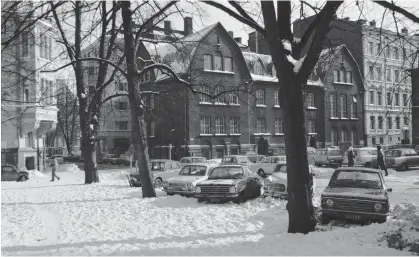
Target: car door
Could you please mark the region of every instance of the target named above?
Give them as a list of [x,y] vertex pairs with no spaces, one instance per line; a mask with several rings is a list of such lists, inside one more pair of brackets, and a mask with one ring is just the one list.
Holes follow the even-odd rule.
[[9,170],[10,170],[10,166],[2,166],[1,181],[10,181],[10,176],[11,174]]
[[2,178],[3,176],[3,168],[5,171],[5,177],[6,177],[5,181],[17,181],[19,177],[19,174],[16,169],[12,166],[7,165],[3,167],[2,168]]
[[419,156],[416,152],[415,150],[411,149],[409,149],[409,160],[410,158],[409,166],[415,166],[419,165]]
[[261,169],[265,170],[269,170],[269,166],[271,162],[271,157],[265,157],[261,160],[260,167]]

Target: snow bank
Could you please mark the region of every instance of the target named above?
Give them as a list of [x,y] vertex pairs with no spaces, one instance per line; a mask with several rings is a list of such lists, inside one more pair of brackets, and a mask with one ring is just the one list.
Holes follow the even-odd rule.
[[58,173],[59,172],[74,172],[72,173],[82,172],[76,164],[72,163],[73,164],[64,164],[60,166],[59,167]]
[[29,175],[30,179],[32,177],[46,177],[44,176],[46,175],[41,172],[37,170],[28,170]]
[[418,205],[414,203],[404,203],[400,204],[396,204],[392,212],[393,218],[402,221],[406,222],[406,221],[411,223],[414,227],[415,228],[419,229],[419,205]]

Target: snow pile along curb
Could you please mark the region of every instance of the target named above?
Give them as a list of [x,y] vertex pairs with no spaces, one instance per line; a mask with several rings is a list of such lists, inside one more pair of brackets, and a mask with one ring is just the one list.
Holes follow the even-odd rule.
[[30,177],[45,177],[45,175],[41,172],[37,170],[28,170],[29,176]]
[[58,171],[61,172],[71,172],[73,173],[82,172],[76,164],[64,164],[60,166]]

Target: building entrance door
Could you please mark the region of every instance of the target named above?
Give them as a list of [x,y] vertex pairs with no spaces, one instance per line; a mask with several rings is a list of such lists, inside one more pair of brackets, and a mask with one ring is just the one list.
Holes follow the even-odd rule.
[[25,160],[25,165],[27,170],[34,170],[35,168],[35,157],[26,157]]

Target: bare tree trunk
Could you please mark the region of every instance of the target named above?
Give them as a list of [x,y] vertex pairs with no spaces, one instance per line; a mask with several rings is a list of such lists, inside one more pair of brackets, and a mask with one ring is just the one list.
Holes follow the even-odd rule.
[[127,68],[127,76],[129,99],[131,108],[132,122],[132,136],[134,153],[137,157],[142,188],[142,193],[144,198],[149,197],[156,197],[156,195],[153,184],[150,169],[148,164],[149,160],[148,150],[146,138],[146,128],[144,120],[144,107],[141,98],[139,84],[140,86],[140,77],[137,68],[135,46],[134,38],[132,28],[132,12],[130,8],[130,1],[124,1],[119,3],[121,3],[124,34],[125,48]]

